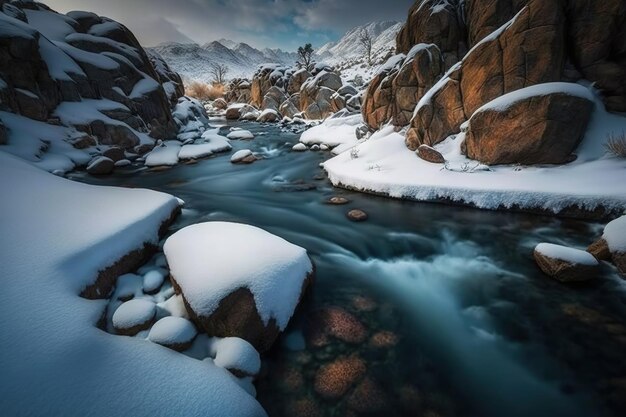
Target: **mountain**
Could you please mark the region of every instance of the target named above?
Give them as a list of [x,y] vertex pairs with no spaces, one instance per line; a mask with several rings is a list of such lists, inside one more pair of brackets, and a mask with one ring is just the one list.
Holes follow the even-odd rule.
[[382,54],[386,54],[391,48],[395,48],[395,39],[402,26],[402,23],[391,21],[383,21],[379,22],[372,22],[365,25],[355,27],[349,31],[337,42],[330,42],[319,48],[316,52],[317,59],[330,64],[336,65],[351,59],[362,57],[364,53],[359,38],[362,31],[367,31],[373,40],[373,45],[372,50],[374,57]]
[[226,39],[219,40],[200,45],[193,43],[184,44],[172,42],[162,44],[148,49],[159,54],[168,64],[186,80],[195,80],[208,83],[212,81],[210,73],[212,64],[219,64],[226,65],[229,69],[227,79],[242,77],[250,78],[261,63],[276,63],[288,65],[294,64],[297,56],[295,52],[291,53],[276,49],[267,49],[260,50],[244,43],[239,43]]

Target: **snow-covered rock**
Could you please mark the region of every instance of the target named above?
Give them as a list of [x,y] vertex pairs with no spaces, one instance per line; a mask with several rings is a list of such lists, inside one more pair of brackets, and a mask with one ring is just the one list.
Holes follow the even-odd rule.
[[231,156],[230,162],[233,163],[250,163],[255,161],[256,159],[253,154],[251,150],[247,149],[243,149],[236,152]]
[[208,334],[219,336],[236,336],[247,340],[261,351],[267,350],[272,344],[280,331],[285,328],[299,301],[313,271],[312,265],[305,250],[265,231],[248,225],[220,222],[209,222],[189,226],[172,235],[165,243],[164,248],[174,286],[187,302],[191,315]]
[[100,156],[93,159],[89,164],[86,169],[89,174],[94,175],[104,175],[111,174],[115,167],[114,161],[109,158],[104,156]]
[[155,294],[160,289],[164,282],[165,278],[165,274],[161,270],[157,269],[153,269],[144,274],[143,279],[143,289],[144,293],[149,294]]
[[247,130],[237,130],[230,132],[227,136],[228,139],[235,140],[249,140],[254,139],[254,134]]
[[310,146],[314,144],[324,144],[332,148],[343,144],[344,150],[349,149],[350,145],[355,146],[358,141],[356,134],[356,128],[364,122],[360,113],[353,115],[348,115],[344,117],[329,118],[320,124],[309,129],[302,133],[300,138],[300,142],[306,145]]
[[599,264],[597,259],[587,251],[572,248],[564,246],[546,243],[541,243],[534,248],[534,257],[537,263],[544,273],[562,282],[575,282],[591,280],[597,277],[598,268]]
[[146,155],[145,160],[145,165],[150,167],[163,166],[173,166],[177,164],[179,160],[178,156],[181,149],[182,145],[179,141],[175,141],[166,141],[160,146],[155,147],[151,152]]
[[253,377],[259,373],[261,365],[260,355],[250,343],[243,339],[236,337],[227,337],[225,338],[212,338],[209,342],[209,353],[214,359],[215,365],[226,369],[234,375],[239,378],[250,376]]
[[189,348],[197,334],[197,331],[193,323],[182,317],[167,316],[158,320],[150,330],[148,337],[150,341],[177,351],[183,351]]
[[[158,230],[179,207],[179,201],[174,197],[151,190],[93,186],[71,181],[52,175],[0,150],[0,187],[2,191],[0,236],[12,236],[1,241],[0,259],[3,287],[0,296],[3,313],[0,330],[12,336],[0,341],[1,350],[0,403],[4,415],[21,415],[26,411],[39,415],[72,415],[87,407],[93,415],[127,415],[130,409],[146,415],[266,416],[261,406],[228,375],[212,364],[193,360],[132,338],[112,336],[101,331],[95,325],[102,315],[104,303],[79,297],[83,292],[99,298],[110,293],[114,279],[106,280],[139,267],[142,257],[128,258],[129,253],[142,253],[145,244],[156,246],[159,241]],[[124,257],[126,268],[114,271],[111,267]],[[49,239],[60,235],[64,239]]]
[[278,122],[281,118],[279,114],[276,110],[270,108],[266,108],[268,109],[263,110],[259,116],[258,115],[257,121],[261,123],[272,122]]
[[626,215],[618,218],[607,224],[604,230],[603,236],[591,245],[587,250],[599,260],[610,261],[614,264],[622,275],[626,276]]
[[152,324],[156,317],[156,304],[152,301],[145,299],[134,299],[123,303],[117,308],[112,317],[113,325],[117,333],[131,336],[136,334],[140,331],[148,329]]
[[303,152],[308,150],[307,146],[303,143],[299,143],[292,146],[292,150],[298,152]]

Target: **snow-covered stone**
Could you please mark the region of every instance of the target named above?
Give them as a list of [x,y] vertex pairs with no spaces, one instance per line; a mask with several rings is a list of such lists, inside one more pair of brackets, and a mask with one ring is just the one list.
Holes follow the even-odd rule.
[[169,316],[164,317],[157,321],[151,329],[148,335],[148,340],[177,351],[183,351],[189,348],[197,334],[194,324],[185,318]]
[[307,151],[308,149],[306,145],[302,143],[298,143],[298,144],[293,145],[292,148],[293,151],[300,152]]
[[104,156],[94,158],[89,164],[86,169],[89,174],[94,175],[104,175],[111,174],[115,167],[114,161],[109,158]]
[[129,335],[136,335],[139,331],[148,329],[154,321],[156,316],[156,304],[150,300],[144,299],[135,299],[122,303],[115,311],[112,318],[113,326],[118,334]]
[[247,130],[238,130],[230,132],[227,136],[228,139],[235,140],[249,140],[254,139],[254,134]]
[[251,150],[247,149],[243,149],[236,152],[231,156],[230,162],[233,163],[250,163],[256,160]]
[[209,342],[209,353],[214,359],[215,365],[226,369],[234,375],[239,378],[250,376],[254,377],[259,373],[261,365],[260,355],[250,343],[243,339],[236,337],[227,337],[225,338],[212,338]]
[[546,243],[542,243],[537,245],[534,251],[534,257],[537,263],[544,273],[562,282],[569,282],[586,281],[596,278],[599,265],[598,260],[592,255],[586,251],[558,245]]
[[267,350],[272,344],[280,331],[285,328],[299,301],[313,271],[313,267],[305,250],[263,230],[247,225],[222,222],[210,222],[189,226],[175,233],[165,242],[164,251],[168,261],[173,284],[186,301],[191,315],[208,334],[219,336],[236,336],[247,340],[261,351]]
[[164,273],[158,269],[153,269],[144,274],[143,279],[143,291],[147,294],[153,294],[157,293],[163,284],[165,277]]

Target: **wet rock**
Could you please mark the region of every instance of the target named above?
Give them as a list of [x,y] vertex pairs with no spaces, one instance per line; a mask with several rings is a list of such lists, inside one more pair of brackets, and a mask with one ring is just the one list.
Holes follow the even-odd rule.
[[286,410],[286,415],[290,416],[307,417],[319,417],[324,416],[319,406],[316,402],[309,398],[300,398],[302,399],[293,400],[289,401]]
[[107,157],[101,156],[102,157],[97,157],[92,160],[88,165],[86,169],[89,174],[94,175],[107,175],[112,173],[115,167],[114,161]]
[[597,259],[603,261],[611,261],[611,253],[607,242],[602,237],[595,242],[588,247],[587,250],[590,253]]
[[416,151],[417,156],[421,159],[425,161],[437,164],[441,164],[445,163],[445,159],[441,153],[428,145],[423,144],[418,147]]
[[305,383],[304,378],[301,371],[294,367],[289,366],[277,372],[277,377],[280,382],[282,388],[287,392],[292,393],[296,393],[302,390]]
[[344,205],[349,203],[350,202],[347,198],[339,196],[333,196],[325,201],[326,204],[335,205]]
[[379,412],[387,407],[388,401],[387,396],[378,383],[368,376],[364,380],[359,383],[348,399],[348,405],[351,409],[361,413],[365,413],[369,414]]
[[534,258],[538,265],[545,274],[562,282],[577,282],[590,280],[597,277],[599,266],[598,261],[591,255],[587,252],[555,245],[541,244],[534,249]]
[[317,311],[312,315],[310,325],[307,331],[307,340],[309,344],[315,347],[320,347],[326,345],[329,341],[328,337],[332,337],[341,341],[352,344],[358,344],[363,342],[367,336],[367,329],[357,318],[342,308],[336,307],[328,307]]
[[336,399],[340,398],[346,394],[350,388],[354,387],[366,371],[366,366],[364,361],[357,356],[341,357],[329,364],[324,365],[317,371],[314,381],[314,388],[316,393],[326,399]]
[[381,331],[374,334],[371,338],[369,344],[372,347],[377,349],[394,347],[398,342],[398,336],[394,333],[390,331]]
[[368,215],[363,211],[358,209],[353,209],[355,210],[352,210],[347,213],[347,217],[351,220],[355,222],[362,222],[367,220],[368,219]]

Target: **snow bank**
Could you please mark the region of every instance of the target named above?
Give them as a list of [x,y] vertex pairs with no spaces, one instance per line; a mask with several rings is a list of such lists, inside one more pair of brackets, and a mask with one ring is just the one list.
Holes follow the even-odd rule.
[[66,415],[87,414],[101,416],[129,415],[173,416],[265,416],[259,404],[236,384],[229,375],[213,365],[201,362],[159,347],[140,339],[115,336],[101,331],[96,326],[107,302],[87,300],[77,295],[88,285],[93,284],[98,272],[147,242],[157,244],[159,227],[179,205],[178,200],[172,196],[148,190],[91,186],[72,182],[49,174],[5,153],[0,150],[0,213],[0,236],[8,237],[0,242],[0,263],[2,267],[2,290],[0,294],[0,332],[11,337],[0,337],[0,408],[4,415]]
[[181,143],[177,141],[166,141],[160,146],[155,147],[150,153],[146,155],[145,165],[150,167],[159,166],[172,166],[177,164],[179,159],[178,155],[181,150]]
[[542,243],[536,246],[535,250],[539,253],[549,258],[564,261],[573,264],[592,266],[598,265],[598,261],[593,255],[586,251],[564,246],[546,243]]
[[180,287],[191,308],[199,315],[209,317],[217,308],[220,301],[235,290],[245,287],[249,289],[253,295],[260,316],[266,325],[271,318],[275,319],[280,330],[285,328],[298,303],[304,280],[312,270],[312,265],[305,250],[263,230],[249,225],[223,222],[209,222],[189,226],[175,233],[165,242],[164,250],[172,275]]
[[344,117],[336,118],[328,118],[322,123],[309,129],[302,134],[299,141],[309,146],[315,144],[326,144],[327,146],[334,147],[341,145],[356,145],[358,139],[356,136],[356,127],[363,123],[363,119],[361,114],[357,114]]
[[488,169],[462,155],[460,148],[465,134],[453,136],[434,146],[447,160],[446,170],[443,165],[429,163],[418,158],[415,153],[406,148],[403,134],[393,132],[393,126],[385,127],[359,146],[324,163],[324,167],[334,185],[383,194],[393,197],[424,201],[447,200],[468,204],[485,209],[513,208],[546,210],[555,213],[574,206],[590,211],[600,207],[613,211],[623,210],[626,205],[626,189],[618,178],[626,178],[626,164],[623,159],[607,156],[603,146],[609,133],[626,130],[626,118],[618,115],[607,113],[599,100],[595,99],[596,107],[585,136],[577,151],[578,159],[570,164],[558,166],[495,166]]

